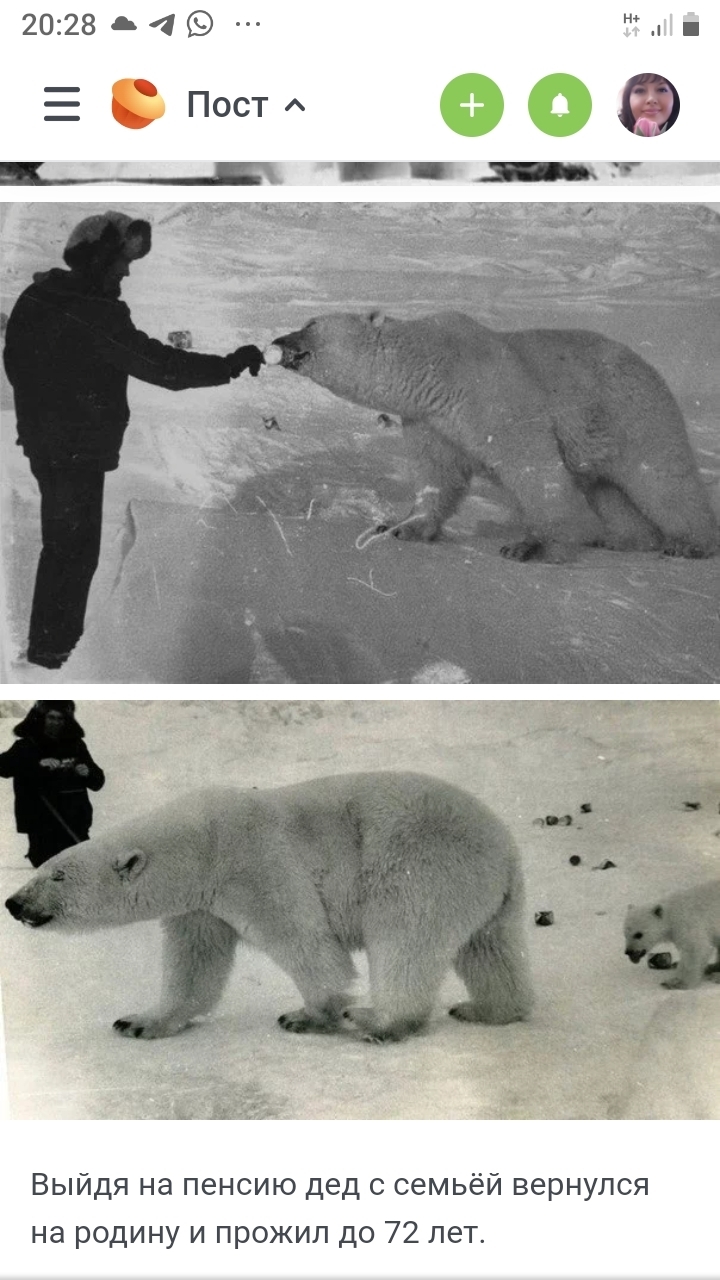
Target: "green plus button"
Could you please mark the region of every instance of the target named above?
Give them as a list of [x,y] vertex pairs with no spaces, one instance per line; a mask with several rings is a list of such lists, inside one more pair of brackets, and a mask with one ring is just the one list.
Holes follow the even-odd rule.
[[499,87],[490,78],[474,73],[468,73],[455,78],[445,87],[440,100],[440,110],[446,125],[456,133],[469,137],[477,137],[488,133],[496,127],[503,115],[504,101]]
[[589,120],[592,109],[591,95],[584,83],[575,77],[564,73],[557,73],[543,78],[533,88],[528,99],[528,111],[536,127],[546,134],[557,137],[570,136],[580,131]]

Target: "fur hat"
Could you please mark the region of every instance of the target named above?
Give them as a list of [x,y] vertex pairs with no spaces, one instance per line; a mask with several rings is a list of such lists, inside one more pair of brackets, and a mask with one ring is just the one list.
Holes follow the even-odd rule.
[[126,214],[115,211],[109,211],[103,214],[92,215],[82,220],[71,233],[66,245],[63,256],[65,262],[72,269],[91,272],[104,270],[122,254],[130,261],[145,257],[151,249],[151,226],[146,220],[133,218]]
[[64,724],[61,736],[66,739],[76,739],[85,737],[84,731],[75,718],[75,702],[70,700],[41,700],[34,703],[21,722],[13,728],[13,734],[18,737],[34,739],[43,735],[45,718],[48,711],[60,711],[64,717]]

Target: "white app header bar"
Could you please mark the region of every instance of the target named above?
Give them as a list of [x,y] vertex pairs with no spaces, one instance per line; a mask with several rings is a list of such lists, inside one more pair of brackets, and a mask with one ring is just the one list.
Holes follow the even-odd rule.
[[518,155],[524,160],[709,160],[713,149],[711,77],[704,74],[719,28],[718,9],[635,10],[618,3],[581,6],[556,2],[502,7],[461,0],[447,7],[411,6],[386,0],[368,0],[354,11],[332,0],[298,6],[295,0],[254,0],[253,5],[208,0],[208,8],[171,8],[171,0],[152,7],[144,0],[83,0],[76,13],[45,1],[34,10],[26,2],[2,5],[0,40],[4,55],[0,102],[4,121],[3,160],[21,160],[33,153],[57,160],[348,159],[486,160]]

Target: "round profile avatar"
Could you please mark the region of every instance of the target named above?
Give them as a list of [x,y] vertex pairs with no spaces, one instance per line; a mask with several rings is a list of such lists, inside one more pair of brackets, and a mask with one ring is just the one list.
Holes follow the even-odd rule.
[[638,136],[653,137],[666,133],[670,130],[679,116],[680,100],[677,90],[667,78],[655,73],[640,73],[630,78],[623,87],[619,96],[618,115],[620,121],[627,130]]

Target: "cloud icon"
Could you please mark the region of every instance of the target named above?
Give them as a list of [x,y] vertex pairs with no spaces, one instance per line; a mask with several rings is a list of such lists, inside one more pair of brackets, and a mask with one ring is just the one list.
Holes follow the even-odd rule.
[[112,23],[111,28],[113,30],[137,30],[136,24],[126,17],[121,15],[116,18],[115,22]]

